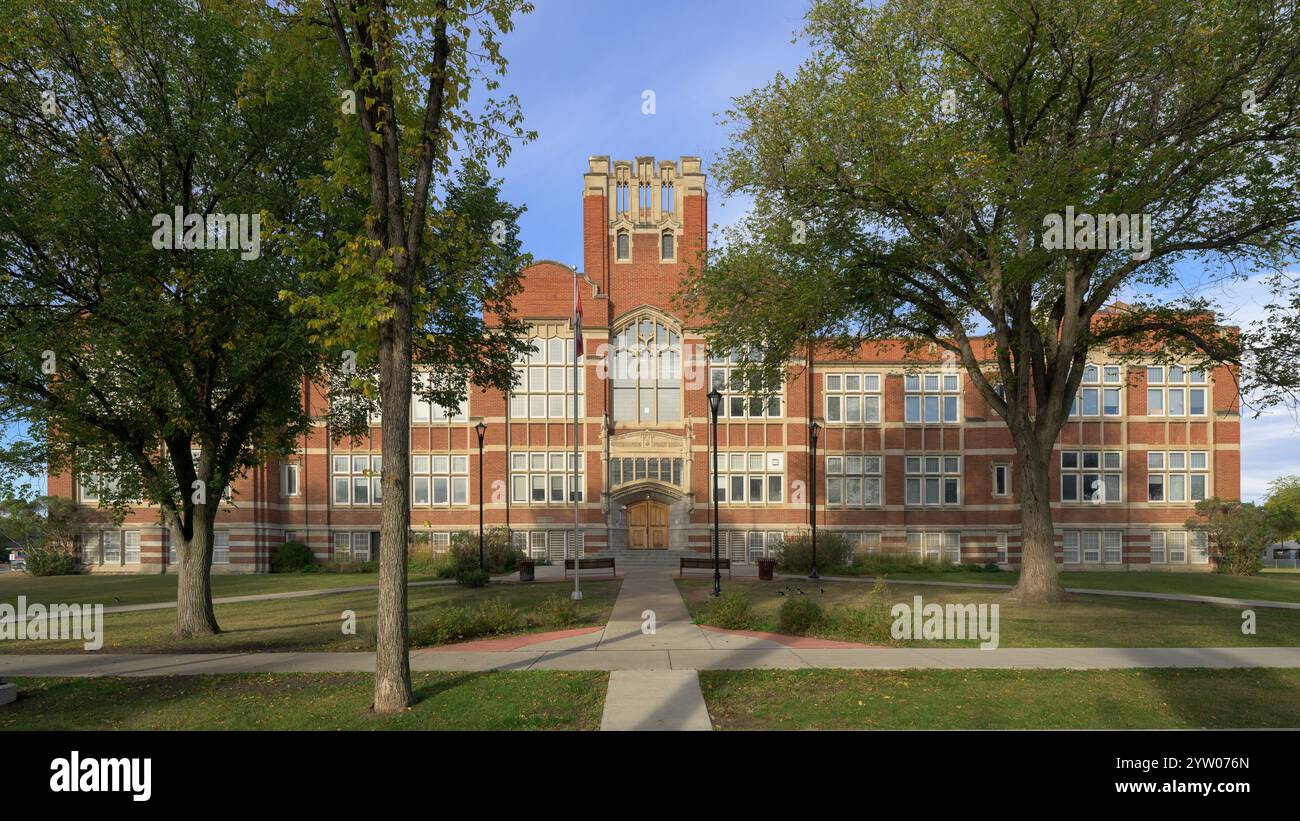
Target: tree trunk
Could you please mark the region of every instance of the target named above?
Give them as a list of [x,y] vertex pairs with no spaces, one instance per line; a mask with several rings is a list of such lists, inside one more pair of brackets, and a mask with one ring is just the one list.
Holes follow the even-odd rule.
[[1016,436],[1019,465],[1021,520],[1021,563],[1019,581],[1010,595],[1018,601],[1029,604],[1049,603],[1062,600],[1065,594],[1058,575],[1055,556],[1055,532],[1051,508],[1049,460],[1052,452],[1050,446],[1045,454],[1041,452],[1036,442],[1021,443]]
[[213,525],[204,513],[195,511],[192,536],[186,540],[179,516],[170,523],[170,534],[181,562],[178,583],[176,625],[174,635],[179,639],[214,635],[220,632],[212,604],[211,585],[211,571],[213,544]]
[[380,714],[404,711],[413,703],[408,648],[407,591],[407,539],[409,527],[409,423],[412,369],[411,309],[408,290],[399,285],[394,300],[395,313],[392,319],[381,323],[379,345],[382,428],[382,487],[375,689],[373,709]]

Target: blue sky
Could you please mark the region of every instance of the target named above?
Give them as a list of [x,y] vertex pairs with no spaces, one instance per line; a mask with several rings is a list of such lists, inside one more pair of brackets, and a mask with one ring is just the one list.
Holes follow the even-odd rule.
[[[519,96],[529,128],[540,133],[536,142],[517,147],[509,163],[500,171],[509,200],[529,207],[521,223],[524,247],[538,259],[550,258],[581,268],[581,177],[589,155],[610,155],[621,160],[647,154],[663,160],[697,154],[708,165],[726,143],[727,131],[718,121],[731,99],[769,81],[778,70],[794,70],[808,52],[802,43],[792,43],[807,4],[801,0],[662,0],[656,4],[586,0],[537,0],[537,11],[521,20],[502,48],[511,65],[501,92]],[[1281,412],[1256,419],[1243,417],[1243,498],[1256,499],[1273,476],[1300,472],[1300,428],[1291,416]],[[1267,296],[1257,280],[1244,284],[1205,286],[1196,269],[1188,269],[1186,287],[1215,298],[1231,321],[1243,325],[1260,316]],[[725,202],[715,194],[710,203],[710,221],[729,225],[744,212],[746,201]],[[655,92],[656,113],[642,114],[642,94],[647,90]]]

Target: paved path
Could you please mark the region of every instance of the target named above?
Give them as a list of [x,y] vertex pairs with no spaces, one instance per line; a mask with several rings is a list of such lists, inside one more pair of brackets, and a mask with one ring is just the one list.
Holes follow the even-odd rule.
[[[984,651],[974,648],[934,649],[930,648],[806,649],[779,646],[723,649],[602,651],[597,649],[545,650],[534,647],[504,652],[452,652],[412,651],[411,667],[418,671],[548,670],[665,671],[768,668],[892,669],[1125,669],[1149,667],[1266,668],[1300,668],[1300,647],[1226,648],[1006,648]],[[146,676],[260,672],[373,672],[373,653],[331,652],[278,652],[229,654],[133,654],[111,653],[0,655],[0,676]]]
[[[1212,604],[1247,608],[1300,609],[1300,603],[1192,594],[1180,594],[1140,591],[1113,590],[1085,588],[1065,588],[1067,593]],[[836,576],[824,575],[821,580],[868,583],[883,581],[888,584],[951,587],[1007,591],[1012,589],[1012,585],[1003,584],[886,578],[867,576]],[[775,574],[777,578],[793,580],[798,579],[807,581],[807,576],[790,574]]]
[[611,672],[600,729],[604,731],[689,730],[712,730],[711,722],[695,670],[616,670]]

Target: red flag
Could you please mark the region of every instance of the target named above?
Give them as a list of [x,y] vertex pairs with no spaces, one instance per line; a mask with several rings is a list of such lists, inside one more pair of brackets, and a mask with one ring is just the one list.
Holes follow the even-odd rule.
[[575,341],[575,357],[581,357],[584,353],[582,331],[582,305],[580,293],[577,283],[577,279],[575,277],[574,300],[574,315],[573,322]]

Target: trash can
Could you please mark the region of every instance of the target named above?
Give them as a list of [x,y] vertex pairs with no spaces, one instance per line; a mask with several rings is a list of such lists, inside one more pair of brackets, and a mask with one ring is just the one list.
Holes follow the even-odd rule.
[[776,563],[776,560],[772,558],[760,558],[758,561],[759,580],[768,581],[773,580],[773,575]]
[[531,559],[525,559],[518,562],[519,578],[520,582],[530,582],[535,581],[535,561]]

